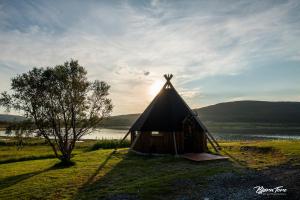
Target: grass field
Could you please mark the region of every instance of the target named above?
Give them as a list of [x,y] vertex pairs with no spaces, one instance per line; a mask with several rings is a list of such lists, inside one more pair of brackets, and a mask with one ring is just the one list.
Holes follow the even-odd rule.
[[300,153],[300,141],[266,141],[236,142],[222,142],[220,143],[223,148],[223,154],[231,156],[231,159],[227,161],[220,161],[196,163],[172,156],[156,157],[148,157],[140,156],[128,153],[126,148],[122,149],[115,153],[110,149],[106,149],[92,150],[93,141],[79,143],[75,150],[73,159],[76,163],[75,165],[67,168],[59,168],[54,166],[59,161],[53,157],[50,148],[43,144],[25,145],[22,150],[17,150],[15,146],[1,144],[0,149],[0,199],[100,199],[104,198],[109,199],[135,198],[142,199],[173,199],[182,196],[188,196],[195,195],[195,190],[201,195],[202,189],[206,188],[210,183],[210,178],[223,173],[243,174],[244,170],[261,171],[271,169],[285,165],[294,166],[299,169]]

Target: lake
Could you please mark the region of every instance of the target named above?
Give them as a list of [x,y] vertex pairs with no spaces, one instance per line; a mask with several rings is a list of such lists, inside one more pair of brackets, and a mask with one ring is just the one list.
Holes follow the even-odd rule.
[[[300,140],[300,134],[243,134],[233,133],[235,134],[225,133],[212,133],[215,138],[219,140],[262,140],[260,139],[267,140],[279,139],[286,140]],[[124,137],[127,132],[127,130],[115,129],[100,129],[96,131],[95,131],[90,134],[83,137],[83,139],[120,139]],[[0,131],[0,136],[6,136],[4,131]],[[129,135],[128,138],[126,139],[129,139]]]

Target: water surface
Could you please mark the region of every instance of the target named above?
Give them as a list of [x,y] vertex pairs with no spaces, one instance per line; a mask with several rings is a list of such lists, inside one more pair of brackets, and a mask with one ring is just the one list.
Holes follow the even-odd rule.
[[[212,133],[212,134],[216,139],[223,140],[262,140],[260,139],[267,140],[281,139],[284,140],[300,140],[300,134],[279,134],[281,133],[275,134],[251,134],[247,133],[247,134],[240,133],[240,134],[236,133],[232,134],[228,133]],[[94,131],[89,135],[85,135],[82,139],[120,139],[124,137],[128,130],[114,129],[101,129]],[[5,136],[5,131],[0,131],[0,136]]]

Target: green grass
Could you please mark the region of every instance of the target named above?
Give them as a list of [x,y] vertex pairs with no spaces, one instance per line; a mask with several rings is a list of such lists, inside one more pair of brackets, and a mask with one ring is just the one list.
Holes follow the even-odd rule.
[[56,159],[52,159],[28,161],[5,164],[1,164],[0,175],[1,182],[0,187],[0,199],[10,199],[8,198],[18,199],[22,198],[27,199],[37,199],[41,198],[54,199],[72,198],[81,199],[95,199],[115,194],[123,193],[136,194],[145,199],[152,199],[166,192],[171,192],[172,188],[171,185],[181,179],[209,176],[219,172],[230,170],[230,162],[225,165],[210,165],[210,167],[195,164],[172,156],[147,158],[134,155],[128,155],[124,152],[119,152],[111,154],[112,150],[101,150],[97,151],[87,152],[75,156],[73,160],[76,162],[76,165],[68,168],[57,169],[52,167],[57,162]]
[[[112,149],[103,149],[92,151],[88,151],[96,141],[87,141],[79,144],[75,150],[73,159],[76,163],[75,165],[67,168],[62,168],[54,167],[58,162],[58,159],[46,157],[52,155],[50,148],[44,145],[26,146],[21,150],[18,151],[14,146],[0,146],[0,161],[15,159],[19,162],[12,161],[0,164],[0,199],[99,199],[113,195],[122,194],[127,194],[137,196],[142,199],[171,199],[177,194],[186,193],[188,196],[189,188],[182,187],[181,182],[188,181],[192,181],[200,187],[205,187],[207,177],[223,172],[238,172],[244,167],[261,169],[287,163],[299,164],[300,152],[300,141],[265,141],[243,142],[221,142],[225,152],[230,154],[234,159],[227,161],[220,161],[196,163],[172,156],[156,157],[150,157],[140,156],[133,154],[128,154],[126,149],[121,149],[114,154]],[[22,159],[35,157],[33,160],[22,161]]]
[[26,146],[21,149],[18,150],[16,146],[1,146],[0,151],[0,163],[6,163],[20,161],[31,160],[43,158],[53,158],[54,156],[53,152],[52,152],[50,147],[43,145],[45,146]]
[[[0,143],[0,164],[3,163],[17,162],[20,161],[33,160],[50,158],[54,158],[54,154],[50,146],[46,145],[47,144],[43,141],[45,140],[33,138],[25,140],[24,143],[23,147],[19,147],[19,149],[15,144],[15,139],[13,138],[4,137],[0,137],[0,139],[8,139],[10,140],[6,140],[2,143]],[[73,155],[86,151],[89,149],[96,143],[95,140],[86,140],[85,142],[79,143],[78,143],[76,147],[73,151]]]
[[225,142],[221,142],[220,144],[223,148],[223,152],[224,154],[228,153],[233,158],[232,160],[237,162],[240,164],[249,168],[260,169],[264,169],[269,167],[276,166],[286,163],[290,162],[292,164],[298,165],[300,161],[300,141],[292,140],[285,140],[287,141],[279,140],[266,140],[262,141],[247,141]]

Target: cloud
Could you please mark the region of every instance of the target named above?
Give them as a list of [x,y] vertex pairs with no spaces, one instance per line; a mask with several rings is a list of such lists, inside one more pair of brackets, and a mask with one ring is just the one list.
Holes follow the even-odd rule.
[[[262,2],[248,2],[232,3],[220,1],[183,1],[176,2],[166,1],[136,2],[132,1],[112,2],[63,2],[42,1],[37,3],[3,3],[0,7],[0,42],[1,46],[0,61],[0,73],[6,73],[8,77],[18,72],[26,71],[33,66],[51,66],[62,63],[71,58],[78,59],[81,65],[86,66],[91,79],[100,79],[109,82],[112,86],[111,94],[115,103],[116,113],[125,113],[129,111],[140,112],[149,101],[144,93],[152,82],[161,78],[164,73],[174,73],[173,81],[187,97],[194,98],[198,95],[198,87],[190,88],[183,87],[188,82],[221,75],[226,76],[232,76],[249,70],[255,62],[269,62],[278,58],[296,60],[300,57],[300,45],[298,41],[300,33],[300,17],[297,11],[300,4],[296,1],[292,1],[280,3]],[[15,63],[18,69],[8,74],[7,69],[8,63]],[[2,81],[9,81],[9,77]]]

